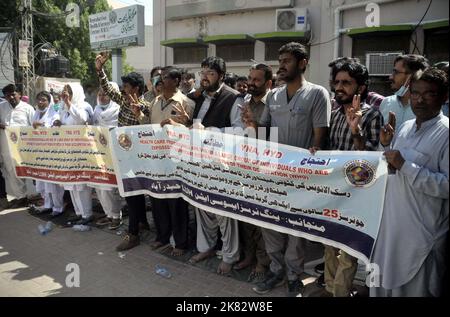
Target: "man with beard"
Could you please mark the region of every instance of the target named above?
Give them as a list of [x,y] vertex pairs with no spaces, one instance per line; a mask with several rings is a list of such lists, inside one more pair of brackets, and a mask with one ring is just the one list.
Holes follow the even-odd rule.
[[[244,259],[233,268],[239,271],[251,265],[257,264],[252,269],[248,281],[254,283],[263,281],[265,277],[265,273],[270,265],[270,259],[265,250],[265,246],[260,227],[244,222],[239,222],[239,229],[241,238],[241,242],[243,247]],[[242,114],[242,119],[245,126],[248,120],[249,125],[253,122],[258,122],[266,106],[266,101],[272,85],[273,72],[270,66],[263,64],[258,64],[251,67],[247,82],[248,86],[248,94],[245,99]]]
[[395,297],[411,297],[440,296],[444,282],[446,247],[445,247],[449,224],[449,119],[442,114],[441,107],[448,97],[448,79],[445,73],[435,68],[431,68],[423,72],[419,71],[412,78],[410,89],[411,106],[416,118],[406,122],[395,132],[392,122],[383,129],[380,136],[380,142],[386,150],[384,154],[388,163],[395,169],[395,173],[388,176],[383,214],[377,239],[371,261],[379,266],[381,287],[371,287],[370,296]]
[[26,183],[21,179],[17,178],[13,161],[9,152],[8,153],[7,135],[5,128],[8,126],[14,127],[27,126],[32,126],[33,117],[35,112],[34,108],[27,103],[21,101],[21,94],[14,84],[9,84],[2,89],[6,101],[0,104],[0,147],[1,151],[0,155],[1,169],[3,175],[10,190],[10,194],[16,197],[8,206],[10,208],[17,208],[26,207],[28,204]]
[[[333,68],[332,81],[335,91],[335,99],[340,108],[332,111],[330,130],[330,150],[343,151],[377,151],[379,144],[379,135],[384,122],[380,112],[365,102],[368,96],[369,74],[366,66],[351,60],[337,63]],[[357,259],[343,251],[333,247],[325,245],[325,290],[322,296],[347,297],[351,295],[353,279],[357,271]],[[316,149],[312,149],[313,154]]]
[[[278,127],[278,143],[306,149],[313,147],[324,149],[326,143],[331,112],[331,105],[328,92],[325,88],[306,81],[304,74],[309,61],[309,57],[305,47],[301,44],[293,42],[281,47],[279,51],[279,68],[278,77],[287,84],[274,90],[266,98],[266,106],[259,122],[259,126],[268,127]],[[266,229],[262,229],[266,250],[271,260],[270,269],[264,281],[258,284],[253,290],[259,294],[265,294],[277,286],[282,284],[286,274],[288,281],[288,296],[295,296],[303,290],[303,284],[299,277],[304,271],[304,259],[305,239]],[[248,119],[246,126],[257,126],[256,122],[250,123]]]
[[[240,108],[244,100],[238,98],[239,93],[235,90],[225,85],[223,82],[226,72],[226,65],[224,59],[217,57],[208,57],[201,64],[202,69],[201,74],[201,86],[204,92],[197,98],[195,93],[187,95],[196,103],[194,114],[194,127],[199,129],[213,127],[220,129],[228,127],[242,127],[241,114]],[[197,208],[195,208],[197,223],[197,248],[199,253],[191,258],[190,262],[195,263],[215,255],[214,248],[217,242],[218,226],[222,235],[222,240],[223,244],[222,249],[223,258],[217,270],[219,274],[228,274],[231,270],[233,265],[239,258],[239,243],[238,224],[237,220],[213,214]]]
[[417,71],[426,69],[429,65],[428,61],[425,57],[418,55],[410,55],[402,55],[396,58],[391,76],[389,78],[391,84],[391,88],[396,91],[394,95],[385,98],[381,104],[380,109],[385,121],[388,121],[389,113],[391,112],[395,113],[397,127],[393,128],[399,128],[404,122],[416,118],[411,108],[409,87],[411,78]]

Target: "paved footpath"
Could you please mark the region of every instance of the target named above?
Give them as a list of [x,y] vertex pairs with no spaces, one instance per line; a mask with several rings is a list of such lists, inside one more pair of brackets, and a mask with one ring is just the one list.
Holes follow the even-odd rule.
[[[119,296],[202,297],[206,296],[217,297],[262,297],[252,291],[253,284],[222,276],[182,262],[173,260],[150,249],[149,245],[143,244],[125,253],[123,258],[114,250],[121,237],[97,229],[87,232],[75,232],[70,229],[54,228],[47,236],[41,236],[36,228],[42,221],[30,215],[23,209],[5,210],[0,212],[0,296]],[[67,287],[66,279],[73,269],[66,271],[67,266],[72,263],[78,264],[80,272],[80,287]],[[172,279],[165,279],[154,273],[154,269],[157,264],[164,265],[172,274]],[[285,297],[285,289],[281,286],[263,297]],[[311,283],[315,279],[306,277],[305,282]],[[306,264],[311,269],[317,261]]]

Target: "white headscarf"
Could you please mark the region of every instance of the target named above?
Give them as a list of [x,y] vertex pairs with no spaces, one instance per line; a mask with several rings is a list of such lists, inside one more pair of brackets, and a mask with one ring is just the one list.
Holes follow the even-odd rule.
[[[50,93],[50,101],[48,107],[44,110],[39,110],[38,106],[35,107],[36,110],[32,120],[34,121],[32,122],[41,122],[46,127],[50,127],[54,124],[52,123],[56,120],[59,120],[60,116],[59,117],[59,112],[54,109],[54,100],[52,95]],[[41,118],[40,115],[41,113],[44,113]]]
[[[117,127],[118,123],[118,115],[120,110],[120,106],[111,99],[109,105],[101,105],[98,96],[97,98],[97,105],[95,108],[93,118],[93,124],[95,125],[107,127]],[[118,84],[114,82],[109,82],[114,89],[119,90]]]
[[73,93],[73,95],[71,100],[72,104],[78,105],[82,106],[80,105],[85,102],[85,96],[84,91],[81,85],[79,84],[69,83],[68,85],[70,86]]

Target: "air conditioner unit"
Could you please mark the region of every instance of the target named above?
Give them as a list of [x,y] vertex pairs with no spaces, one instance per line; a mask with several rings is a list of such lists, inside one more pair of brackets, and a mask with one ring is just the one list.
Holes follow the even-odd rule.
[[281,32],[293,32],[295,31],[300,32],[304,32],[309,31],[310,28],[308,14],[308,10],[305,8],[295,8],[291,9],[280,9],[276,10],[276,31]]
[[398,56],[403,54],[403,52],[387,52],[383,53],[366,53],[366,66],[368,69],[370,76],[389,76],[392,72],[394,65],[395,60]]

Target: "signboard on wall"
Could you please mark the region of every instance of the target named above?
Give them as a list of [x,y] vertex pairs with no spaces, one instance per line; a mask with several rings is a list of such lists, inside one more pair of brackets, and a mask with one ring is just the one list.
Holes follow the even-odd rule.
[[116,10],[104,12],[92,15],[89,16],[89,27],[91,48],[94,50],[101,50],[119,48],[134,46],[145,46],[145,35],[144,6],[140,5],[134,5],[129,7],[121,8]]
[[166,0],[166,20],[173,20],[213,14],[219,14],[261,9],[293,7],[294,1],[292,0],[213,0]]

